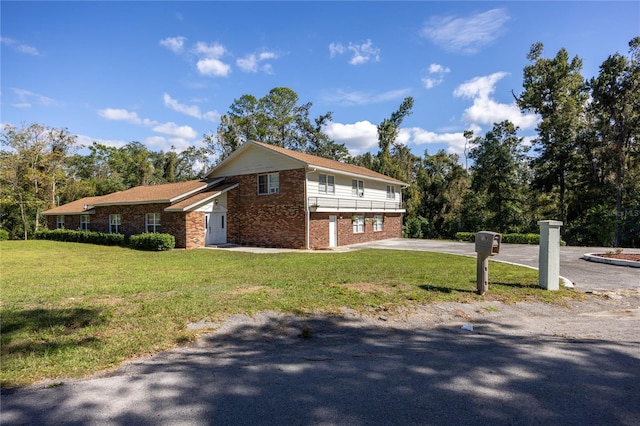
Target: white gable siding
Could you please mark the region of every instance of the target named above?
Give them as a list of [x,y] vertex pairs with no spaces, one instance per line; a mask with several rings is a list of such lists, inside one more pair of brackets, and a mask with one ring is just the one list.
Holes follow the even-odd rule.
[[[320,197],[350,199],[358,199],[378,201],[401,202],[401,187],[396,185],[395,199],[387,199],[387,183],[377,181],[361,177],[357,178],[351,176],[335,174],[330,172],[316,172],[307,173],[308,185],[308,195],[311,197]],[[333,175],[335,178],[335,194],[319,192],[319,174]],[[359,197],[352,195],[352,179],[364,180],[364,197]]]
[[225,164],[220,168],[215,170],[214,177],[224,177],[258,173],[275,172],[275,171],[297,169],[303,167],[300,163],[280,155],[255,147],[250,146],[241,155]]

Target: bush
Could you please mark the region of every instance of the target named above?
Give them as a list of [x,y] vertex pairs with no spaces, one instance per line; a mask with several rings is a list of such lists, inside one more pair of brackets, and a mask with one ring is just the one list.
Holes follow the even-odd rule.
[[144,233],[142,234],[130,236],[129,246],[134,249],[152,251],[161,251],[170,250],[175,247],[175,239],[173,235],[162,233]]
[[88,243],[91,244],[115,246],[126,246],[126,238],[123,234],[86,231],[62,229],[57,229],[55,230],[42,230],[38,231],[33,234],[34,239],[59,241],[66,242]]
[[[501,234],[502,238],[501,242],[507,244],[524,244],[539,245],[540,241],[540,235],[532,233],[524,234],[517,234],[514,233],[510,234]],[[455,239],[459,241],[470,242],[475,242],[475,233],[469,232],[459,232],[455,234]],[[560,243],[561,246],[565,246],[567,244],[561,240]]]
[[431,231],[431,225],[427,219],[421,216],[408,218],[405,224],[405,228],[404,233],[406,238],[429,238]]
[[9,235],[8,231],[4,230],[5,229],[0,229],[0,241],[4,241],[9,239]]

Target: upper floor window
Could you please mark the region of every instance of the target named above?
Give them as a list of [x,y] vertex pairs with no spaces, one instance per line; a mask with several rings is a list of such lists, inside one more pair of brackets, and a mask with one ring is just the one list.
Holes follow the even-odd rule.
[[146,216],[146,232],[149,233],[155,233],[160,232],[160,220],[161,216],[160,213],[147,213]]
[[335,179],[333,175],[319,174],[319,193],[335,194]]
[[119,214],[110,214],[109,217],[109,232],[112,233],[118,233],[120,232],[121,222],[121,215]]
[[56,218],[56,228],[60,229],[65,227],[64,224],[64,215],[57,215]]
[[271,173],[269,174],[258,175],[258,194],[275,194],[279,193],[279,177],[278,173]]
[[387,185],[387,199],[395,199],[395,186],[391,185]]
[[89,230],[90,216],[88,215],[81,215],[80,218],[80,230],[84,231],[88,231]]
[[352,182],[352,195],[354,196],[363,197],[364,195],[364,181],[362,180],[353,179]]

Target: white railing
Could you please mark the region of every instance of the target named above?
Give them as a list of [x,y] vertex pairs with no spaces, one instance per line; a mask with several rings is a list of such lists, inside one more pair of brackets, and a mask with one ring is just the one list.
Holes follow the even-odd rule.
[[398,202],[369,200],[361,199],[338,198],[320,197],[309,197],[308,201],[310,210],[313,211],[396,211],[404,209],[402,203]]

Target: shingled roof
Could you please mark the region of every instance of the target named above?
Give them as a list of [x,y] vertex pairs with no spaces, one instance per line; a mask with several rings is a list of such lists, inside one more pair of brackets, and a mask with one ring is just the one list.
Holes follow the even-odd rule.
[[126,205],[160,203],[174,203],[182,200],[219,182],[219,180],[215,181],[195,180],[191,181],[154,185],[140,186],[102,196],[83,198],[43,212],[44,215],[59,215],[88,214],[93,213],[94,206]]
[[[338,161],[296,151],[265,143],[254,141],[248,141],[235,152],[240,151],[251,145],[257,146],[287,157],[298,162],[307,167],[312,167],[342,172],[351,175],[355,175],[392,183],[405,186],[409,184],[363,167],[344,163]],[[209,176],[215,176],[215,169],[214,169]]]

